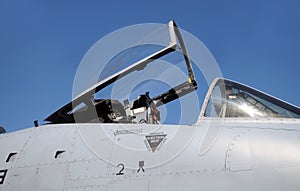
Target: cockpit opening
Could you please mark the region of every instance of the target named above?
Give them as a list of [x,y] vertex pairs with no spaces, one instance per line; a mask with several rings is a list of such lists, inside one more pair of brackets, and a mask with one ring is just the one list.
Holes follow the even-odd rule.
[[[189,58],[181,35],[174,22],[172,20],[169,25],[170,44],[165,47],[151,44],[147,44],[130,47],[122,51],[111,59],[106,65],[99,77],[99,81],[76,97],[69,103],[45,119],[45,121],[52,123],[137,123],[160,124],[162,117],[159,107],[164,108],[168,104],[184,96],[193,92],[197,89],[197,84],[191,62]],[[160,82],[160,86],[154,83],[158,76],[161,76]]]

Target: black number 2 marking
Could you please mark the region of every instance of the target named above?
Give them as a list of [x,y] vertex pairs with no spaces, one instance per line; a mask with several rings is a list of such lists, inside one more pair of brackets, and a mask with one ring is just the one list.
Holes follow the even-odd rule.
[[124,175],[124,173],[123,173],[125,166],[124,168],[124,164],[121,163],[116,166],[120,168],[121,168],[119,172],[115,174],[118,175]]

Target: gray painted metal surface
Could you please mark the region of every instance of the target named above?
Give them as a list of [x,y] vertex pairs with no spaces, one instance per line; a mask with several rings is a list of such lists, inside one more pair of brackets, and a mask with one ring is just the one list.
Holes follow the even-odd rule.
[[[0,191],[30,190],[34,191],[47,190],[133,190],[215,190],[299,190],[300,160],[300,121],[295,119],[262,119],[258,120],[240,119],[225,119],[221,132],[217,140],[207,153],[200,155],[199,150],[200,144],[205,132],[206,125],[212,121],[206,119],[199,119],[198,123],[192,126],[180,126],[184,132],[196,128],[196,133],[190,143],[185,147],[181,153],[167,162],[158,166],[153,167],[153,157],[162,152],[167,152],[174,147],[180,147],[180,141],[175,144],[169,145],[167,140],[158,151],[153,152],[146,149],[133,155],[125,152],[117,146],[118,141],[129,142],[140,148],[146,148],[145,141],[145,136],[137,137],[130,134],[121,134],[122,127],[117,124],[87,124],[49,125],[1,135],[0,140],[1,149],[0,156],[0,168],[8,170],[4,182],[0,187]],[[110,141],[107,136],[99,133],[103,127],[111,129],[112,135],[116,138],[116,142]],[[162,127],[161,131],[166,132],[167,136],[172,134],[173,126],[167,125]],[[137,124],[127,126],[128,130],[145,129],[145,125]],[[17,156],[13,161],[5,162],[10,152],[16,152]],[[105,149],[104,156],[97,156],[97,151],[91,150],[91,143],[93,148]],[[115,175],[122,169],[113,163],[114,161],[124,165],[123,175]],[[138,172],[140,160],[144,160],[143,170]],[[58,151],[66,151],[56,158],[54,154]],[[157,128],[157,125],[148,125],[147,130]],[[105,157],[113,160],[112,164],[105,161]]]

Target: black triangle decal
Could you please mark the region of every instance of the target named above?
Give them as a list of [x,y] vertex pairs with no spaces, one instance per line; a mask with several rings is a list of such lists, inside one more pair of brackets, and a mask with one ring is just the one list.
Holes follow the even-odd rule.
[[165,134],[158,134],[156,135],[150,135],[146,136],[146,139],[153,153],[154,152],[155,152],[159,145],[160,145],[167,135]]

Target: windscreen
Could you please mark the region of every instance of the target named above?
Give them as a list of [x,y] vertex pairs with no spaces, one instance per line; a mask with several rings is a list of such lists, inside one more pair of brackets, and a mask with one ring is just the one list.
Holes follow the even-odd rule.
[[240,84],[227,80],[220,80],[216,84],[211,93],[210,98],[207,105],[204,116],[209,117],[239,117],[262,118],[300,118],[300,109],[292,105],[275,98],[256,90]]

